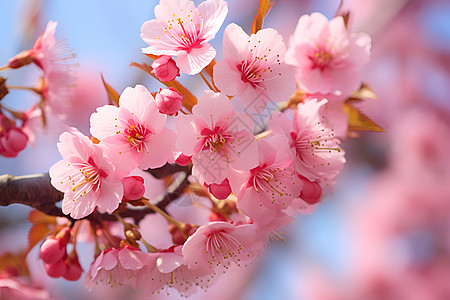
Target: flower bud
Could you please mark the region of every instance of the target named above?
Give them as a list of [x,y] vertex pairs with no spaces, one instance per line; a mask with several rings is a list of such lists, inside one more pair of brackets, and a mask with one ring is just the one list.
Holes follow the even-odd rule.
[[67,266],[63,260],[61,259],[56,262],[52,264],[45,264],[45,269],[48,275],[53,278],[57,278],[62,276],[66,273],[67,267]]
[[154,73],[157,78],[162,81],[170,81],[174,80],[177,76],[180,76],[179,69],[176,64],[174,60],[169,56],[165,55],[162,55],[152,63],[152,69],[153,67],[152,73]]
[[64,227],[64,228],[60,230],[56,236],[57,239],[59,239],[61,245],[65,246],[69,243],[71,236],[71,232],[69,227]]
[[228,222],[228,221],[221,213],[212,211],[209,215],[209,221],[212,222],[219,221]]
[[27,135],[19,128],[17,128],[13,122],[4,115],[0,114],[0,155],[7,157],[16,157],[20,151],[21,151],[26,147],[28,139]]
[[53,264],[62,259],[66,251],[65,245],[62,244],[59,239],[51,237],[48,237],[41,246],[40,249],[40,258],[47,264]]
[[318,203],[320,201],[322,194],[322,189],[319,183],[315,181],[312,182],[300,175],[299,176],[303,183],[303,187],[300,196],[305,202],[311,205]]
[[35,59],[33,55],[35,53],[31,50],[25,50],[10,59],[8,63],[8,67],[14,69],[16,69],[29,64],[33,62]]
[[124,190],[124,194],[123,196],[125,200],[137,200],[141,198],[144,194],[145,192],[144,180],[142,177],[138,176],[130,176],[122,179],[122,182]]
[[162,89],[156,94],[155,99],[158,108],[161,113],[169,115],[176,115],[182,106],[183,98],[181,94],[177,91],[171,87],[167,89]]
[[176,163],[181,166],[186,166],[191,162],[192,156],[187,156],[180,152],[178,156],[176,156],[176,158],[175,163]]
[[73,259],[67,259],[65,263],[66,264],[66,268],[65,272],[62,276],[67,280],[72,281],[76,281],[81,277],[83,270],[80,265],[77,258]]
[[204,184],[208,187],[208,189],[213,196],[220,200],[223,200],[227,198],[231,193],[231,189],[228,178],[226,178],[219,184],[215,183],[208,185]]

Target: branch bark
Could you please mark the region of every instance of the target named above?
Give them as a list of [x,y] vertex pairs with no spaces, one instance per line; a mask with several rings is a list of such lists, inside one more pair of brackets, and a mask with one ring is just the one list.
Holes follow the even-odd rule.
[[[63,199],[64,195],[53,187],[50,182],[50,178],[48,173],[23,176],[15,176],[7,174],[0,176],[0,206],[7,206],[14,203],[22,204],[39,210],[48,215],[55,216],[65,217],[72,220],[69,216],[64,215],[61,210],[55,204]],[[182,179],[173,186],[169,187],[167,192],[157,204],[159,208],[165,211],[167,205],[179,197],[184,191],[189,184],[188,179],[188,175],[190,171],[190,167],[182,167],[175,164],[167,164],[160,168],[148,171],[157,178],[163,178],[171,174],[184,171],[185,175]],[[129,209],[119,214],[123,217],[133,217],[137,223],[148,214],[155,213],[146,207],[145,209]],[[86,217],[86,219],[108,220],[115,221],[116,217],[112,215],[106,214],[95,213]]]
[[7,174],[0,176],[0,206],[7,206],[14,203],[23,204],[39,210],[47,214],[57,216],[63,216],[61,209],[56,207],[55,203],[63,199],[63,193],[60,192],[53,188],[50,182],[50,178],[48,173],[23,176],[15,176]]

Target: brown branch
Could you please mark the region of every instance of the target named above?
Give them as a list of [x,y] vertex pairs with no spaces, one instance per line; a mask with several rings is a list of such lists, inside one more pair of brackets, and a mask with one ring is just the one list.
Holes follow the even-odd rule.
[[191,168],[192,168],[190,165],[186,166],[181,166],[177,164],[165,164],[165,165],[159,168],[145,170],[148,172],[154,177],[158,179],[160,179],[172,174],[174,174],[178,172],[190,172]]
[[50,182],[50,177],[47,173],[23,176],[3,175],[0,176],[0,206],[7,206],[14,203],[23,204],[39,210],[50,215],[63,216],[61,209],[56,207],[55,203],[63,199],[63,193],[60,192],[53,188]]
[[[48,215],[55,216],[62,216],[74,221],[71,217],[63,214],[60,208],[54,205],[63,199],[64,195],[53,187],[50,182],[50,178],[48,172],[43,174],[29,175],[26,176],[0,175],[0,206],[7,206],[14,203],[22,204],[39,210]],[[173,164],[167,164],[160,168],[148,171],[157,178],[163,178],[171,174],[184,171],[184,176],[180,181],[173,184],[158,203],[157,206],[163,210],[165,210],[168,204],[180,197],[189,184],[187,175],[190,171],[190,166],[184,167]],[[148,214],[155,213],[149,209],[137,209],[135,210],[129,209],[119,214],[123,217],[133,217],[137,223]],[[97,220],[117,221],[115,216],[108,214],[93,213],[85,218],[92,221]]]

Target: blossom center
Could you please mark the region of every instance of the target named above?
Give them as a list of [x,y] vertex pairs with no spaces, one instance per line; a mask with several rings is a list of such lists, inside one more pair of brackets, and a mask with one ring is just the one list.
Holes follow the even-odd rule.
[[92,190],[97,191],[100,187],[102,178],[108,177],[108,174],[104,171],[98,168],[95,163],[91,156],[89,157],[88,162],[78,163],[71,164],[77,168],[77,171],[73,174],[68,176],[72,183],[72,191],[76,193],[73,199],[75,201]]
[[204,40],[199,37],[201,25],[200,23],[196,24],[194,23],[194,19],[191,19],[186,22],[180,18],[179,18],[168,21],[168,27],[164,28],[164,32],[168,38],[178,45],[179,50],[184,50],[190,53],[193,48],[202,48],[201,42]]
[[333,59],[333,55],[324,49],[316,49],[310,59],[313,63],[313,68],[318,68],[322,70],[328,67],[331,62]]
[[201,135],[204,141],[203,148],[207,148],[208,149],[212,152],[220,152],[224,151],[224,147],[231,139],[231,135],[227,132],[221,127],[220,126],[216,126],[213,130],[206,128],[201,131]]
[[217,262],[217,266],[221,263],[223,267],[227,268],[228,263],[227,260],[230,259],[235,262],[239,265],[239,260],[237,256],[241,254],[242,248],[238,240],[231,235],[226,232],[222,230],[220,231],[215,231],[209,234],[206,243],[206,251],[210,265],[213,267],[212,264],[213,262]]
[[140,124],[134,124],[129,126],[129,128],[125,129],[125,132],[127,140],[130,144],[132,148],[136,149],[139,152],[141,152],[145,146],[145,142],[148,137],[151,133],[151,131],[149,130],[144,126]]
[[272,203],[276,202],[278,198],[287,195],[292,196],[287,190],[288,185],[285,179],[282,175],[285,174],[285,175],[289,173],[289,171],[283,168],[268,168],[265,166],[260,166],[251,170],[252,175],[249,184],[253,186],[257,193],[261,193],[266,196],[270,199]]

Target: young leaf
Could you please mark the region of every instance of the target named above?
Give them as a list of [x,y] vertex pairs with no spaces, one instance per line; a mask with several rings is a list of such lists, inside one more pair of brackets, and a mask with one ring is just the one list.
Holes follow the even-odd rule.
[[349,124],[348,131],[366,131],[385,132],[385,130],[378,125],[368,117],[350,104],[345,102],[344,108],[348,118]]
[[273,5],[274,4],[269,1],[271,0],[260,0],[260,1],[257,13],[254,18],[252,26],[251,33],[253,34],[259,31],[262,27],[263,21],[270,9]]
[[109,103],[114,105],[119,106],[119,99],[120,95],[117,92],[117,91],[112,88],[109,84],[105,82],[103,75],[101,74],[102,81],[109,97]]
[[36,224],[56,224],[56,217],[54,216],[50,216],[36,209],[33,209],[30,213],[28,217],[28,221],[31,223]]

